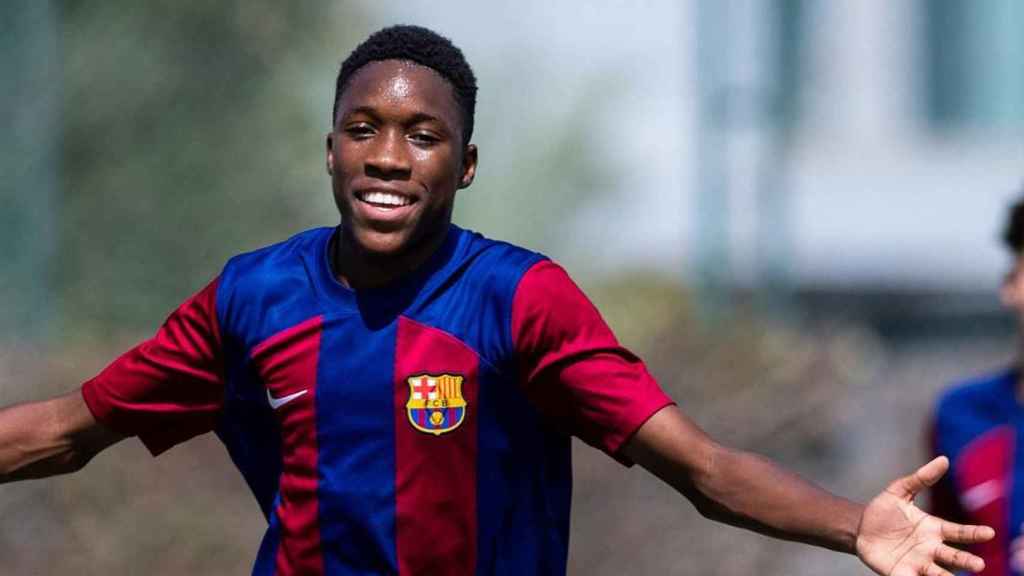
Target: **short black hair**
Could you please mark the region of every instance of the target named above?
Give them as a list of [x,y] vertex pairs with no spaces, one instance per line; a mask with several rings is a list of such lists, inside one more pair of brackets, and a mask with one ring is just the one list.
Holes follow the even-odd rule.
[[1011,206],[1002,237],[1004,243],[1016,256],[1020,256],[1024,247],[1024,195]]
[[462,128],[463,144],[469,143],[473,130],[477,87],[475,75],[460,50],[447,38],[424,27],[409,25],[396,25],[379,30],[371,35],[351,52],[342,63],[337,78],[331,123],[333,127],[337,120],[339,102],[348,82],[357,71],[368,63],[385,60],[407,60],[432,69],[449,82],[453,89],[453,93],[462,113]]

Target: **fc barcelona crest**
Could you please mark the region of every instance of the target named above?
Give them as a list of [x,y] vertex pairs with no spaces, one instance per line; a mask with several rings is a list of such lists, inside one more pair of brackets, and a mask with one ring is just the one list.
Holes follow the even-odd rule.
[[466,413],[467,405],[461,391],[463,376],[444,374],[436,376],[424,374],[412,376],[407,379],[410,389],[410,396],[406,405],[409,421],[419,431],[439,435],[452,431],[462,423]]

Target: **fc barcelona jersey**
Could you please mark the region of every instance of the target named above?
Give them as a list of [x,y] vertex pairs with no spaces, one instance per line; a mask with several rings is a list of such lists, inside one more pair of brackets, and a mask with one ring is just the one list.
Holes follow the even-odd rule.
[[82,387],[84,398],[98,420],[124,435],[138,435],[154,455],[200,433],[215,431],[252,490],[269,523],[252,572],[257,575],[330,574],[565,574],[571,492],[570,435],[574,435],[620,459],[619,449],[653,413],[670,403],[639,359],[620,346],[600,315],[560,267],[538,254],[452,226],[442,246],[420,269],[382,288],[354,291],[339,282],[331,269],[329,246],[335,228],[311,229],[284,242],[231,259],[217,279],[177,308],[154,336],[122,356]]
[[1007,370],[997,374],[971,380],[949,390],[939,400],[935,415],[932,438],[934,453],[947,455],[951,462],[950,470],[932,490],[932,505],[935,513],[958,522],[993,526],[997,536],[989,541],[973,545],[970,549],[985,560],[986,568],[981,574],[991,576],[1007,576],[1020,573],[1013,570],[1010,554],[1011,541],[1021,535],[1024,522],[1024,412],[1017,395],[1018,370]]

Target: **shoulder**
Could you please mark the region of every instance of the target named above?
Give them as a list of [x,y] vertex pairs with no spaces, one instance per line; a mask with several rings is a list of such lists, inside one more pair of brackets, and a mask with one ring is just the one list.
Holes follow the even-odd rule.
[[518,290],[524,278],[534,269],[550,261],[548,257],[540,253],[506,242],[489,239],[478,233],[467,230],[458,229],[459,239],[454,256],[439,276],[438,284],[460,286],[458,301],[471,308],[480,306],[500,309],[505,316],[509,313]]
[[[300,233],[284,241],[236,256],[229,260],[221,273],[216,301],[217,314],[223,326],[228,327],[232,331],[251,332],[264,324],[265,311],[271,308],[281,309],[283,303],[290,303],[288,316],[307,316],[316,312],[311,305],[294,305],[299,294],[312,294],[310,271],[315,269],[317,259],[321,257],[332,232],[332,228],[317,228]],[[308,298],[301,298],[305,304],[313,301]],[[263,330],[255,330],[262,334]]]
[[1013,408],[1015,401],[1015,387],[1018,373],[1014,368],[982,375],[962,381],[946,389],[939,397],[936,404],[935,415],[938,425],[966,417],[988,417],[1001,414]]
[[512,349],[511,320],[514,299],[517,288],[527,271],[538,263],[548,261],[545,255],[509,243],[490,239],[478,233],[455,227],[453,241],[446,249],[444,261],[417,290],[414,302],[402,314],[412,320],[447,332],[468,345],[494,366],[504,367]]
[[545,255],[507,242],[494,240],[472,231],[462,229],[463,241],[463,251],[466,265],[472,276],[477,277],[495,287],[515,287],[526,272],[539,263],[550,261]]
[[262,282],[273,281],[281,272],[291,268],[304,266],[303,260],[314,255],[329,238],[333,229],[324,227],[308,230],[295,235],[288,239],[262,248],[234,256],[227,263],[222,274],[221,284],[258,284]]
[[592,316],[599,317],[597,311],[562,266],[540,253],[505,242],[492,240],[473,232],[463,231],[462,281],[472,286],[475,297],[483,302],[493,301],[500,309],[503,320],[511,335],[521,329],[524,322],[534,318],[561,319],[563,324],[572,324]]

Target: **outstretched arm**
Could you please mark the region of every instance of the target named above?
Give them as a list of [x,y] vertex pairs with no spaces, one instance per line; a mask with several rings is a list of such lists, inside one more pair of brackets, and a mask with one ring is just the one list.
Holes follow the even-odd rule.
[[68,394],[44,401],[16,405],[0,409],[0,483],[31,478],[39,478],[76,471],[81,468],[100,451],[124,438],[98,423],[86,405],[80,391],[76,390]]
[[944,542],[971,543],[989,540],[994,534],[991,528],[953,524],[927,514],[913,505],[913,495],[940,479],[949,464],[944,458],[935,459],[912,475],[897,480],[866,506],[834,496],[759,456],[727,448],[714,441],[675,407],[671,406],[659,411],[645,423],[623,449],[623,454],[674,487],[691,501],[704,516],[780,538],[804,542],[858,555],[873,570],[885,576],[905,576],[920,574],[931,576],[951,575],[948,569],[979,571],[985,566],[980,558],[948,546]]

